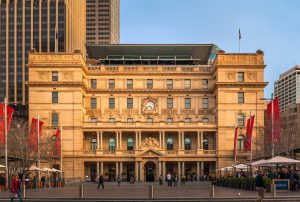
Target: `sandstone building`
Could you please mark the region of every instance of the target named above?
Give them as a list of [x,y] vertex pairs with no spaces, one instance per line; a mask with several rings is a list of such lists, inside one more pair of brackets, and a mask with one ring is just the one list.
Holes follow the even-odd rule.
[[[39,53],[33,52],[29,54],[29,79],[27,83],[29,91],[29,118],[39,116],[45,123],[44,129],[51,133],[58,127],[63,126],[63,169],[67,179],[92,179],[101,174],[110,181],[120,175],[127,180],[133,175],[137,181],[156,181],[160,175],[165,176],[168,171],[180,175],[186,175],[189,180],[193,176],[199,176],[212,173],[218,168],[230,165],[234,162],[233,152],[234,126],[239,125],[238,150],[238,161],[246,161],[250,152],[243,152],[243,142],[245,134],[246,118],[251,114],[257,117],[253,134],[254,140],[259,137],[258,130],[264,127],[264,104],[261,99],[264,95],[264,88],[267,84],[264,80],[264,56],[262,50],[255,53],[225,53],[212,44],[200,44],[186,45],[182,44],[164,45],[100,45],[86,46],[91,60],[85,61],[80,52],[68,53]],[[254,144],[253,153],[257,152]]]

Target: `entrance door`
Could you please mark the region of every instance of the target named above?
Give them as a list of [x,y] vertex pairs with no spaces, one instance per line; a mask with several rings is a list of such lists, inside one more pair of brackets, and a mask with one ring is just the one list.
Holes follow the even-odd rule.
[[150,161],[146,163],[144,169],[145,167],[145,172],[146,182],[154,182],[155,180],[155,173],[156,167],[155,163],[154,163]]

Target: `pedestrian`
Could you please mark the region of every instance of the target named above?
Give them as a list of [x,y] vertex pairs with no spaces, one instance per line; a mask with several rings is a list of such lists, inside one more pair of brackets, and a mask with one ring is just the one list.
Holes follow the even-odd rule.
[[117,177],[117,183],[119,187],[121,183],[122,181],[122,179],[119,174]]
[[5,190],[6,182],[6,180],[3,174],[1,174],[0,177],[0,191],[1,191]]
[[132,184],[134,184],[134,177],[132,176],[131,175],[129,183]]
[[174,181],[174,186],[177,186],[178,179],[178,175],[175,175],[173,179]]
[[14,175],[11,183],[11,202],[15,199],[19,199],[20,202],[24,202],[23,201],[21,190],[21,186],[22,184],[20,180],[18,175],[16,175],[18,174]]
[[163,178],[161,174],[159,177],[159,185],[163,185]]
[[171,183],[172,178],[171,174],[169,172],[167,175],[167,180],[168,186],[172,186],[172,183],[171,185],[172,182]]
[[262,200],[264,197],[264,193],[265,185],[263,179],[263,174],[261,170],[260,170],[257,175],[255,179],[256,184],[256,188],[258,192],[258,201],[262,201]]
[[99,190],[101,185],[103,190],[104,188],[104,180],[102,175],[100,175],[98,182],[98,188]]
[[182,175],[181,180],[181,186],[184,186],[185,184],[186,179],[184,175]]

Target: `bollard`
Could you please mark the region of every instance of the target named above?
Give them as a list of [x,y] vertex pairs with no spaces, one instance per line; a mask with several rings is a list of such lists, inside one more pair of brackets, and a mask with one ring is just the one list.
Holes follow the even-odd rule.
[[271,184],[271,193],[272,197],[276,197],[276,185],[275,184]]
[[79,198],[83,199],[84,197],[84,185],[79,185]]
[[210,198],[214,198],[215,196],[214,185],[210,185],[209,196]]
[[153,185],[150,185],[149,188],[149,198],[152,199],[154,198],[154,189]]
[[23,197],[25,200],[26,196],[26,184],[24,182],[23,189]]

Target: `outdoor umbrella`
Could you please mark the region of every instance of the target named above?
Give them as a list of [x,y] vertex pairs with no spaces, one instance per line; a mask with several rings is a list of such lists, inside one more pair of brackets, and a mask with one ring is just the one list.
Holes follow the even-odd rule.
[[50,169],[53,171],[51,172],[62,172],[59,170],[54,168]]
[[5,168],[6,166],[0,164],[0,168]]
[[251,163],[250,165],[253,166],[260,166],[260,164],[265,163],[266,163],[267,160],[266,159],[262,159]]
[[242,169],[240,170],[244,169],[247,169],[247,165],[243,164],[239,164],[234,166],[233,167],[237,169]]
[[277,157],[274,157],[270,159],[269,159],[264,162],[257,164],[258,166],[262,166],[275,165],[284,164],[288,165],[291,164],[300,163],[300,161],[293,159],[288,158],[280,156],[275,156]]
[[42,171],[40,168],[33,166],[32,165],[29,169],[29,171]]
[[42,169],[42,171],[47,172],[53,172],[53,170],[49,168],[45,167]]

